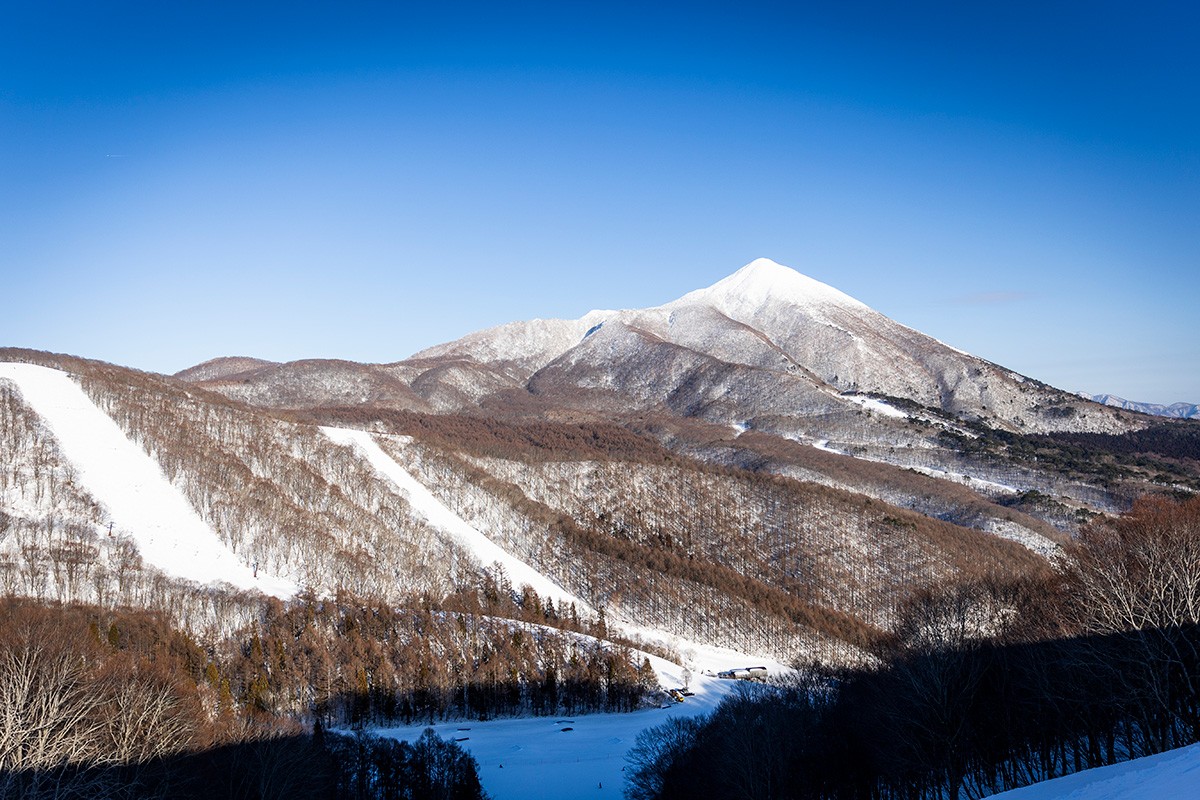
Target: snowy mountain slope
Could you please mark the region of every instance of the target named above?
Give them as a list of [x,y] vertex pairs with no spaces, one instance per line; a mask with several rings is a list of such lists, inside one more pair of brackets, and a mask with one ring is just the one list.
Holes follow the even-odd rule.
[[483,330],[452,342],[425,349],[413,355],[411,360],[429,360],[450,357],[466,357],[482,363],[499,364],[515,377],[526,379],[540,368],[583,340],[594,329],[618,314],[612,311],[593,310],[578,320],[539,319],[526,322],[514,322]]
[[[757,259],[723,280],[656,308],[592,313],[578,320],[537,320],[485,330],[420,353],[418,357],[463,357],[512,369],[513,376],[530,375],[530,388],[540,395],[547,394],[547,380],[537,371],[548,369],[556,375],[556,399],[574,402],[578,390],[606,389],[646,401],[673,397],[673,408],[693,409],[704,405],[708,387],[692,394],[686,370],[668,377],[652,370],[641,350],[669,343],[721,362],[763,371],[762,381],[776,381],[787,375],[809,379],[813,392],[824,390],[831,397],[850,392],[895,396],[1007,428],[1031,431],[1064,430],[1118,432],[1138,425],[1074,396],[1041,384],[956,349],[898,323],[837,290],[768,259]],[[774,392],[755,391],[774,413],[803,417],[813,412],[802,404],[798,409],[787,390],[772,404]],[[646,368],[615,373],[614,363],[643,362]],[[640,337],[603,336],[619,328],[640,333]],[[593,408],[604,400],[582,401]],[[565,383],[563,365],[570,366]]]
[[[1077,432],[1119,434],[1152,425],[1148,418],[1091,402],[981,360],[898,323],[835,289],[767,259],[756,259],[723,280],[655,308],[592,312],[577,320],[535,320],[498,326],[428,349],[407,360],[381,365],[312,361],[266,367],[198,384],[254,405],[278,408],[346,408],[495,416],[504,419],[606,420],[624,426],[632,417],[657,430],[691,420],[810,444],[825,441],[841,453],[985,487],[1008,448],[1003,436]],[[1108,512],[1127,504],[1129,493],[1106,480],[1103,488],[1072,484],[1068,496],[1038,512],[1067,530],[1076,524],[1074,513]],[[1024,488],[1055,495],[1062,476],[1052,467],[1021,482]],[[973,447],[976,424],[998,433],[985,447]],[[1045,470],[1025,453],[1019,466]],[[964,452],[986,450],[982,457],[962,458]]]
[[5,363],[0,364],[0,377],[15,382],[25,400],[51,429],[63,452],[75,470],[83,487],[105,507],[116,531],[133,537],[144,560],[170,575],[203,583],[228,583],[240,589],[252,589],[287,598],[296,591],[295,581],[258,571],[231,552],[174,487],[155,463],[63,372],[36,365]]
[[[673,634],[709,643],[738,642],[741,649],[785,659],[803,652],[808,658],[854,651],[852,630],[828,614],[831,609],[885,627],[905,584],[945,581],[972,571],[1037,570],[1042,559],[997,541],[995,537],[941,522],[926,522],[884,505],[864,504],[862,496],[745,473],[729,475],[671,459],[653,463],[613,459],[541,459],[512,452],[495,458],[462,454],[447,462],[414,443],[404,462],[413,464],[414,475],[475,526],[521,549],[523,542],[537,542],[532,551],[520,549],[523,558],[605,608],[611,620],[636,620]],[[1017,518],[1044,531],[1048,527],[958,489],[976,503],[962,514],[977,520]],[[774,597],[781,611],[765,614],[745,602],[753,597]],[[945,498],[937,513],[945,513],[958,499]],[[530,531],[513,543],[505,531]],[[571,520],[575,531],[565,536],[561,520]],[[972,553],[968,563],[958,558],[964,547]],[[928,485],[915,490],[929,496]]]
[[[608,321],[607,326],[619,321],[669,342],[703,351],[719,360],[778,373],[801,372],[833,391],[889,395],[1020,430],[1050,430],[1054,429],[1118,431],[1125,425],[1108,412],[962,352],[893,321],[839,291],[767,259],[757,259],[721,281],[658,308],[623,312]],[[796,414],[786,402],[779,402],[775,411]],[[1070,409],[1047,414],[1043,410],[1050,404]],[[619,357],[633,357],[628,349]]]
[[[194,380],[198,384],[217,391],[231,398],[255,405],[277,408],[293,408],[317,405],[334,406],[365,405],[380,405],[392,408],[429,410],[429,404],[406,383],[383,370],[347,361],[320,359],[261,366],[251,370],[217,378]],[[191,370],[186,370],[180,375],[187,375]]]
[[838,407],[837,395],[823,389],[817,382],[804,374],[771,374],[722,359],[668,340],[648,330],[614,320],[538,372],[529,381],[529,391],[553,404],[602,409],[615,405],[623,408],[666,409],[684,416],[701,416],[715,421],[730,422],[770,413],[783,404],[795,414],[822,414]]
[[[352,447],[370,462],[372,466],[388,479],[413,507],[414,511],[451,536],[484,567],[498,565],[515,588],[529,586],[544,599],[551,599],[564,608],[572,606],[582,613],[592,614],[596,611],[583,599],[565,590],[555,581],[502,548],[444,504],[406,469],[380,447],[372,435],[364,431],[340,428],[322,427],[322,432],[335,442]],[[635,639],[686,653],[691,669],[715,672],[751,663],[767,665],[773,675],[788,671],[782,663],[761,654],[752,654],[686,639],[616,614],[607,621],[610,626]],[[663,680],[671,685],[683,685],[679,666],[647,653],[636,653],[637,658],[649,657]]]
[[450,411],[478,406],[491,398],[515,391],[523,391],[523,379],[514,378],[509,367],[503,364],[480,363],[470,358],[454,358],[425,360],[412,360],[382,367],[384,371],[408,381],[412,389],[435,411]]
[[[279,419],[165,378],[83,360],[24,351],[9,351],[9,355],[66,369],[142,455],[156,465],[213,534],[246,565],[259,564],[259,574],[283,575],[319,595],[347,587],[368,596],[397,599],[423,590],[436,593],[477,580],[480,570],[458,544],[428,524],[361,456],[328,440],[316,427]],[[91,494],[80,499],[74,466],[48,434],[46,420],[5,381],[0,388],[0,588],[23,595],[93,602],[166,603],[160,593],[146,591],[158,581],[150,559],[140,559],[137,544],[118,527],[107,537],[108,513],[89,508]],[[169,588],[187,608],[203,600],[204,591],[182,586]]]
[[[141,459],[165,473],[159,480],[193,509],[208,532],[246,564],[259,563],[259,574],[285,574],[301,588],[323,594],[347,588],[369,597],[393,598],[475,591],[489,582],[484,570],[500,560],[506,574],[500,585],[528,583],[568,616],[604,609],[612,624],[717,645],[735,642],[741,650],[790,658],[799,653],[858,651],[845,638],[863,636],[851,613],[813,607],[760,580],[738,575],[732,567],[694,564],[658,547],[618,540],[587,516],[578,520],[533,498],[513,483],[486,475],[453,452],[421,445],[399,446],[399,437],[373,440],[362,430],[342,434],[365,447],[339,446],[316,426],[262,413],[169,379],[91,362],[27,352],[11,354],[68,368]],[[23,455],[32,431],[48,420],[5,382],[0,404],[0,444],[6,456],[0,472],[0,585],[20,594],[92,602],[162,603],[162,596],[121,581],[123,551],[108,555],[107,512],[90,510],[88,497],[76,498],[72,459],[44,446],[33,459]],[[575,431],[596,455],[607,458],[605,434],[662,458],[667,452],[612,426]],[[181,587],[183,608],[205,603],[203,590]],[[734,525],[739,511],[732,508],[722,526]],[[424,450],[411,469],[406,455]],[[405,481],[402,471],[421,483]]]
[[1122,763],[1091,769],[994,795],[995,800],[1170,800],[1200,797],[1200,743],[1190,746]]

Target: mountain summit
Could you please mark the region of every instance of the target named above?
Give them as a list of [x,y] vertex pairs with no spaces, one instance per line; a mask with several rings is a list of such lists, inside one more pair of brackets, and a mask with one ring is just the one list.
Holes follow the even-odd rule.
[[[355,365],[348,362],[300,362],[262,367],[200,382],[249,403],[281,407],[366,405],[424,411],[451,412],[483,408],[541,415],[552,409],[600,413],[653,412],[772,430],[804,440],[820,438],[812,423],[849,412],[862,413],[862,395],[887,397],[952,416],[1019,432],[1071,431],[1120,432],[1131,427],[1117,413],[965,353],[899,323],[838,290],[767,258],[756,259],[720,281],[660,306],[617,311],[593,311],[576,320],[538,319],[493,327],[420,352],[406,360],[387,365]],[[180,377],[191,378],[204,372],[186,371]]]
[[750,310],[772,302],[781,302],[796,306],[840,305],[848,307],[867,308],[864,304],[836,289],[767,258],[758,258],[711,286],[688,293],[667,306],[705,303],[724,310]]

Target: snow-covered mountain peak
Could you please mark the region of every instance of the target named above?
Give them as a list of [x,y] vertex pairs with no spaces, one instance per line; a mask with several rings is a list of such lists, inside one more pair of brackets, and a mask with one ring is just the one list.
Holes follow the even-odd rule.
[[725,311],[751,311],[773,301],[798,306],[839,306],[863,309],[867,307],[857,300],[830,286],[767,258],[757,258],[731,275],[706,288],[690,292],[669,306],[700,304],[711,305]]

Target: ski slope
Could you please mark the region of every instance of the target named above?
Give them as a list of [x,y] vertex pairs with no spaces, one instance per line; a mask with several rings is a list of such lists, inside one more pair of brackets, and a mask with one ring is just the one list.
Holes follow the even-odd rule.
[[[378,473],[389,480],[415,511],[435,527],[451,536],[482,565],[501,564],[514,586],[529,585],[544,597],[551,597],[558,603],[574,603],[578,609],[594,613],[592,607],[583,599],[569,592],[535,568],[502,548],[444,504],[402,466],[381,448],[370,433],[360,430],[322,426],[321,431],[335,443],[356,448]],[[771,674],[783,674],[791,670],[778,661],[692,641],[652,628],[635,625],[613,613],[608,620],[609,627],[637,640],[650,641],[684,654],[691,670],[713,672],[751,665],[765,665]],[[679,678],[674,676],[672,685],[679,685]],[[679,665],[671,665],[670,669],[679,670]]]
[[31,364],[0,363],[0,377],[15,382],[24,400],[50,430],[66,460],[75,468],[82,487],[104,507],[116,533],[129,536],[135,543],[144,562],[172,576],[207,584],[225,582],[239,589],[256,590],[282,598],[293,596],[297,588],[294,582],[259,571],[256,578],[250,565],[243,563],[204,522],[183,495],[169,482],[160,465],[135,444],[107,414],[100,410],[69,375],[59,370]]
[[1088,770],[994,795],[993,800],[1182,800],[1186,798],[1200,798],[1200,743],[1183,748],[1126,762]]
[[496,563],[502,566],[513,586],[530,585],[540,596],[552,598],[558,603],[576,604],[577,609],[591,611],[590,605],[580,598],[570,593],[531,566],[502,548],[446,506],[377,444],[370,433],[365,431],[331,427],[321,427],[322,432],[336,443],[354,447],[363,455],[376,471],[390,481],[418,514],[422,516],[433,526],[449,535],[486,567]]

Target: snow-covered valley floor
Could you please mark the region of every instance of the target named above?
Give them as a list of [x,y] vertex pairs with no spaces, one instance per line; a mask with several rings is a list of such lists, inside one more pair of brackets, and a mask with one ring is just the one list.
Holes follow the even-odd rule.
[[[443,738],[456,740],[477,759],[482,786],[497,800],[577,800],[583,798],[623,797],[625,757],[640,731],[666,721],[670,716],[693,716],[709,712],[730,692],[754,689],[741,682],[723,681],[701,676],[694,684],[697,694],[682,704],[672,703],[669,708],[614,714],[506,719],[483,722],[452,722],[377,730],[380,735],[412,741],[428,726]],[[1200,797],[1200,743],[1165,753],[1074,774],[991,796],[996,800],[1192,800]]]
[[482,787],[497,800],[575,800],[579,798],[618,798],[623,796],[625,757],[640,731],[662,723],[672,716],[694,716],[712,711],[729,692],[755,690],[746,683],[699,675],[692,677],[691,688],[696,694],[681,703],[671,702],[668,707],[623,713],[591,714],[567,717],[540,717],[440,723],[377,730],[380,735],[412,741],[428,726],[443,738],[456,740],[477,759]]

